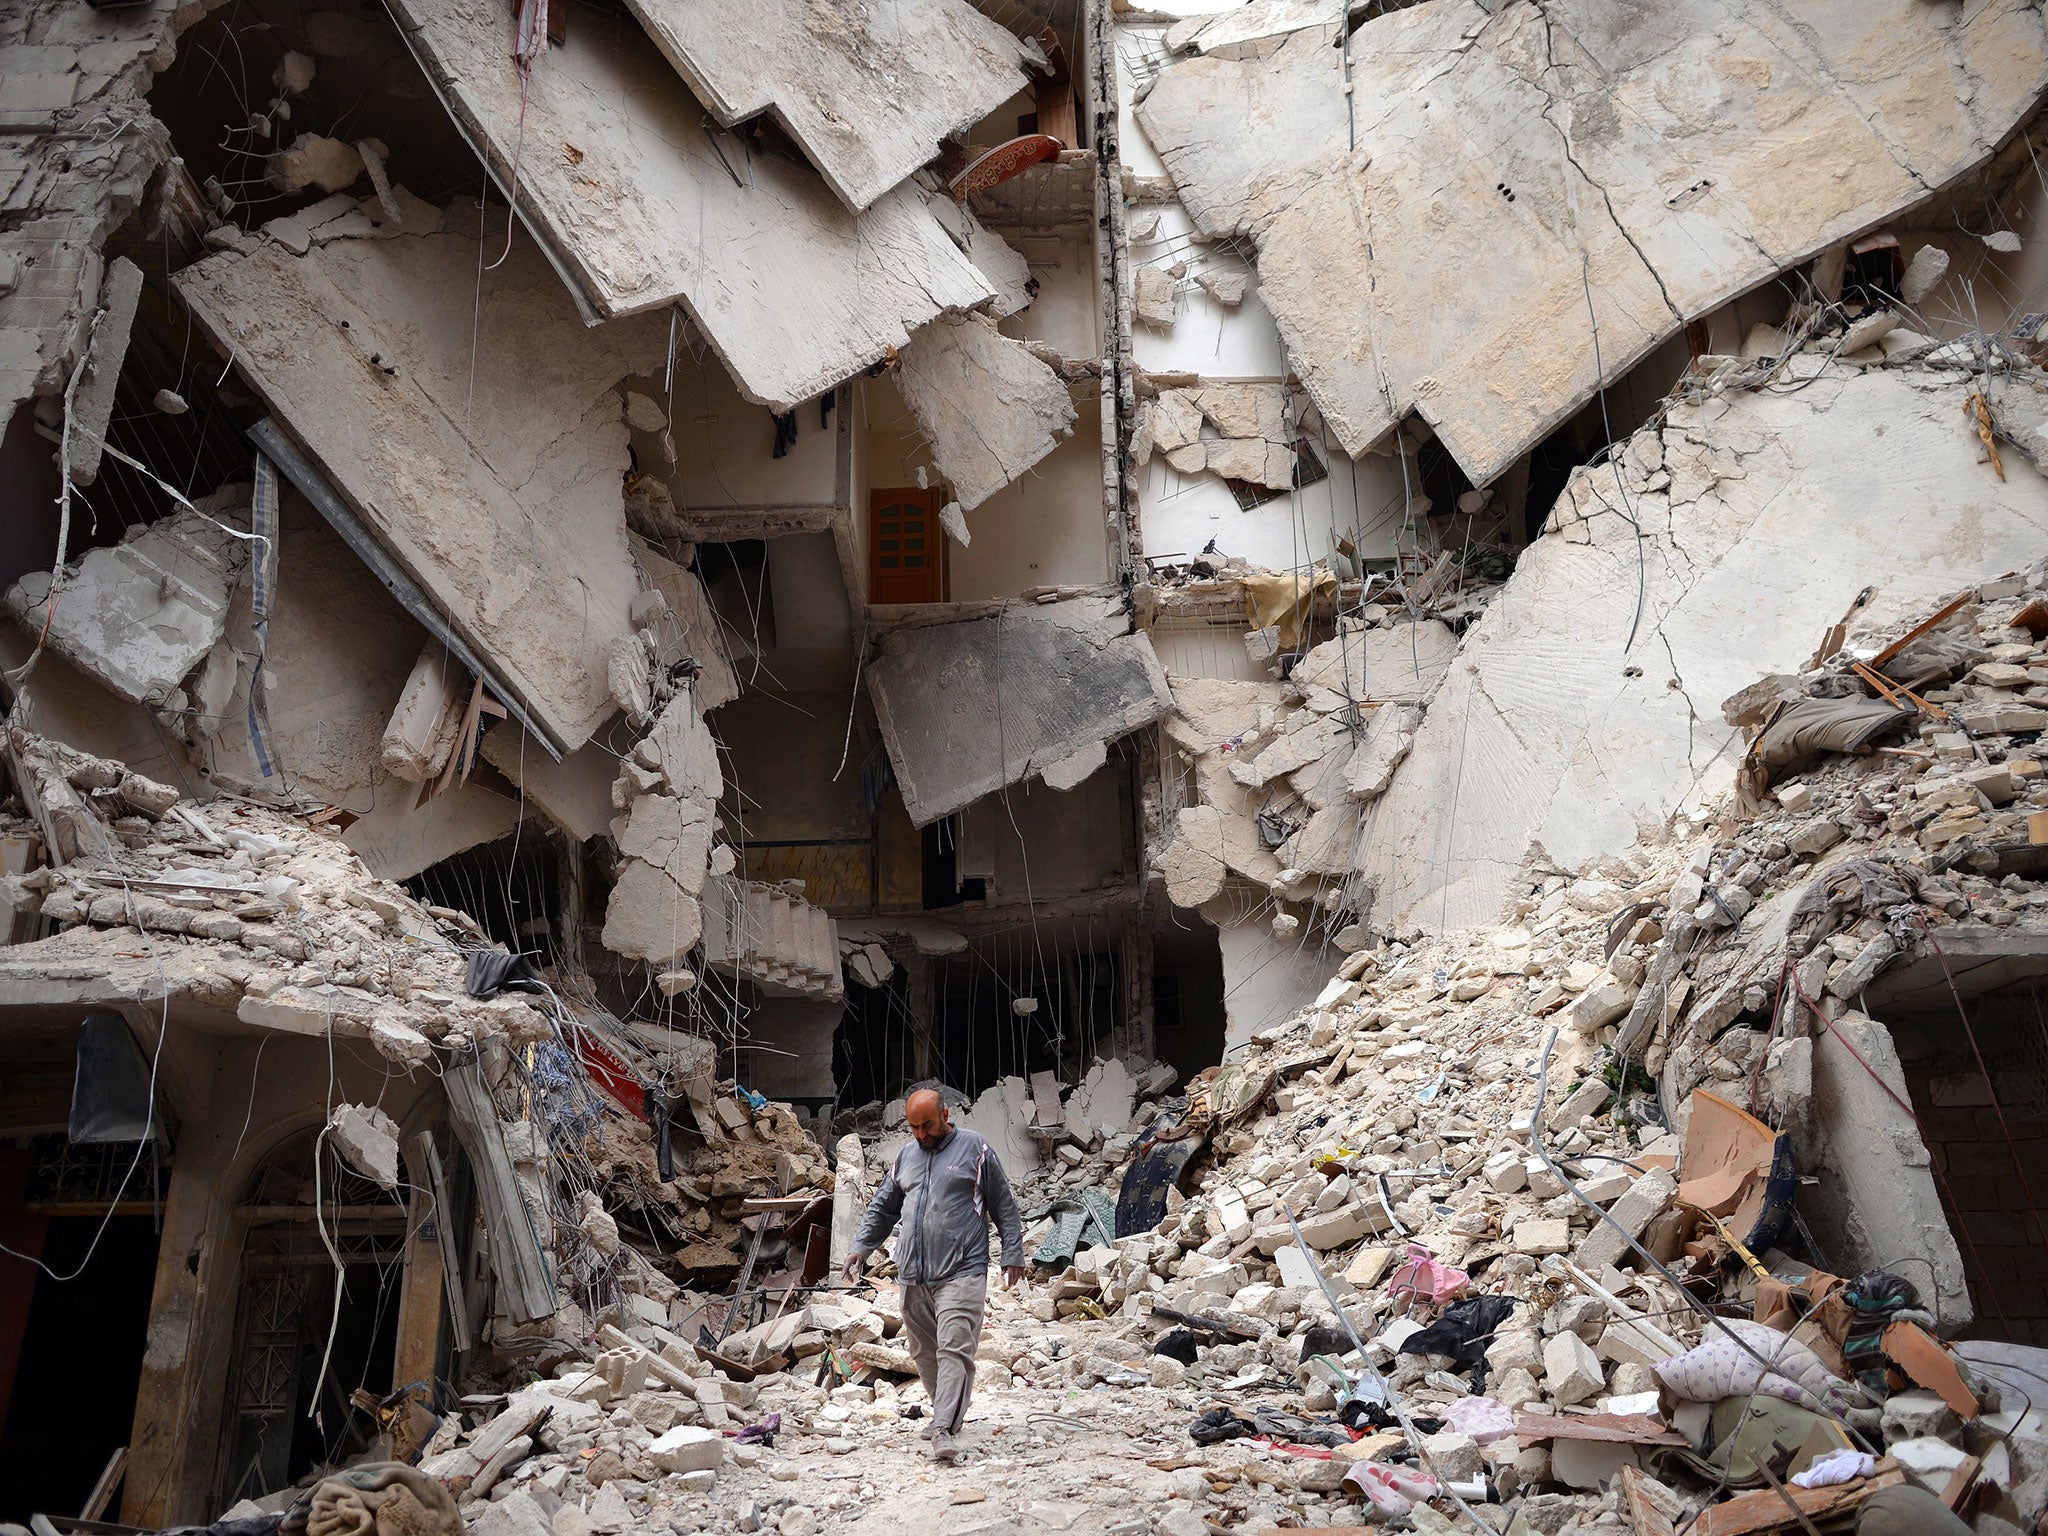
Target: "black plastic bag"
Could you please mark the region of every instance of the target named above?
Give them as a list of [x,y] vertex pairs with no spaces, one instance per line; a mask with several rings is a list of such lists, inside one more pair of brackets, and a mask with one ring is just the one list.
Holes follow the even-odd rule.
[[1486,1373],[1485,1353],[1497,1331],[1517,1304],[1516,1298],[1500,1295],[1481,1295],[1453,1304],[1438,1321],[1411,1336],[1400,1346],[1400,1354],[1434,1354],[1450,1356],[1460,1368],[1471,1371],[1473,1392],[1483,1392]]

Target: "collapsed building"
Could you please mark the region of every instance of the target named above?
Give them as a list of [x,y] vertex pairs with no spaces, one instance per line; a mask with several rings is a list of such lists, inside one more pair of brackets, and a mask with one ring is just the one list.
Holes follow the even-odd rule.
[[[1024,1192],[1052,1283],[1001,1345],[1004,1387],[1159,1391],[1198,1411],[1277,1364],[1310,1412],[1337,1400],[1275,1342],[1367,1320],[1404,1241],[1545,1316],[1506,1327],[1494,1399],[1543,1417],[1642,1394],[1699,1331],[1538,1154],[1536,1051],[1561,1010],[1559,1150],[1610,1211],[1651,1173],[1677,1172],[1627,1236],[1709,1271],[1750,1233],[1780,1130],[1805,1182],[1772,1273],[1912,1269],[1932,1337],[1958,1340],[1981,1406],[1989,1347],[2048,1345],[2041,1228],[2009,1223],[2040,1163],[2044,664],[2043,20],[2034,6],[1879,4],[1820,28],[1794,7],[1452,1],[1347,9],[918,1],[907,9],[645,4],[31,4],[2,33],[0,643],[7,706],[0,968],[0,1461],[39,1468],[0,1517],[79,1510],[145,1528],[288,1504],[310,1477],[374,1455],[459,1480],[465,1517],[621,1531],[657,1504],[692,1527],[742,1518],[744,1500],[663,1437],[752,1411],[826,1357],[877,1422],[905,1370],[886,1303],[809,1297],[922,1084],[993,1142]],[[1548,1522],[1644,1521],[1660,1500],[1547,1420],[1443,1480]],[[1327,1513],[1358,1494],[1239,1470],[1170,1496],[1226,1530]],[[1186,1376],[1147,1361],[1160,1307],[1213,1321]],[[806,1386],[777,1411],[837,1449],[853,1409]],[[2031,1463],[2015,1451],[1980,1519],[2016,1523]],[[1398,1390],[1449,1393],[1371,1344]]]

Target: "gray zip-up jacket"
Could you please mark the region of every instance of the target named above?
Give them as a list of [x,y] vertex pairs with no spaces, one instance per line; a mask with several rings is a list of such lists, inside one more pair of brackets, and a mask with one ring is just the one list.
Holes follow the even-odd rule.
[[901,1282],[916,1285],[936,1285],[965,1273],[985,1273],[989,1259],[988,1222],[993,1218],[1002,1237],[1001,1262],[1006,1267],[1023,1265],[1021,1216],[1005,1172],[987,1140],[971,1130],[956,1126],[934,1151],[928,1152],[914,1140],[903,1148],[868,1207],[851,1247],[865,1257],[884,1241],[903,1215],[904,1230],[893,1251]]

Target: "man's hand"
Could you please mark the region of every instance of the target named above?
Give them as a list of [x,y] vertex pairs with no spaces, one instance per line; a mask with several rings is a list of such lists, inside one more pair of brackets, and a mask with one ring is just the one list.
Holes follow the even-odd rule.
[[864,1264],[864,1254],[850,1251],[841,1268],[841,1276],[847,1285],[855,1285],[860,1283]]
[[1020,1265],[1004,1266],[1003,1272],[1005,1289],[1020,1286],[1024,1282],[1026,1274],[1025,1266]]

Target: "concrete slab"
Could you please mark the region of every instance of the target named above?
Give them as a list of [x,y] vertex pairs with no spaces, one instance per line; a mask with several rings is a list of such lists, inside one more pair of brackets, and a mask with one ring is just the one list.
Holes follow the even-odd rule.
[[[2048,482],[2014,455],[2001,482],[1957,422],[1971,387],[1966,375],[1913,369],[1828,373],[1795,393],[1735,393],[1702,406],[1677,405],[1663,429],[1640,432],[1625,449],[1626,503],[1614,469],[1578,474],[1502,592],[1465,638],[1386,792],[1373,802],[1359,867],[1372,891],[1371,923],[1385,932],[1467,927],[1496,921],[1528,860],[1575,873],[1662,830],[1685,808],[1710,804],[1730,785],[1743,741],[1720,717],[1717,702],[1769,672],[1798,672],[1818,638],[1867,586],[1874,595],[1856,612],[1857,635],[1925,613],[1959,588],[2028,564],[2048,536]],[[1643,610],[1633,645],[1639,560]]]
[[1050,454],[1070,433],[1077,414],[1067,386],[1049,365],[1032,355],[1023,344],[1000,334],[990,322],[973,316],[945,317],[920,330],[903,353],[895,382],[962,510],[971,510]]
[[1910,1115],[1896,1101],[1909,1101],[1908,1085],[1889,1029],[1851,1010],[1813,1040],[1813,1106],[1794,1133],[1799,1168],[1819,1177],[1801,1210],[1834,1263],[1852,1269],[1904,1265],[1946,1337],[1971,1322],[1973,1310],[1961,1256],[1933,1176],[1932,1157]]
[[131,703],[162,703],[224,635],[232,590],[246,564],[246,545],[197,512],[182,512],[151,525],[118,545],[91,549],[65,570],[54,612],[49,607],[50,575],[41,571],[21,578],[0,601],[24,632],[33,636],[47,628],[47,644]]
[[978,121],[1025,87],[1023,47],[1015,35],[961,0],[897,0],[888,6],[820,6],[801,0],[627,0],[629,8],[692,90],[726,128],[767,112],[786,128],[840,198],[858,212],[938,155],[939,140]]
[[1587,0],[1525,8],[1446,0],[1371,17],[1352,32],[1349,86],[1334,21],[1247,50],[1247,58],[1202,57],[1165,68],[1135,112],[1203,234],[1255,239],[1261,290],[1297,372],[1343,448],[1357,456],[1412,410],[1423,414],[1475,484],[1485,485],[1593,395],[1691,319],[1905,208],[1984,162],[2048,88],[2048,43],[2039,11],[2016,0],[1961,11],[1890,0],[1830,12],[1824,27],[1780,0],[1686,0],[1659,8],[1653,27],[1635,10]]
[[1148,636],[1131,630],[1129,619],[1116,599],[1086,598],[1006,610],[997,616],[895,631],[866,673],[877,716],[912,824],[922,827],[1097,742],[1115,739],[1168,713],[1174,704]]
[[638,26],[620,16],[580,14],[576,38],[523,81],[512,57],[516,21],[510,8],[483,0],[395,0],[392,9],[451,112],[487,155],[501,187],[519,155],[519,206],[560,262],[566,279],[593,316],[611,318],[681,303],[750,400],[784,411],[861,371],[940,313],[980,306],[994,291],[933,218],[918,187],[898,185],[856,216],[812,170],[769,155],[749,155],[741,138],[708,132],[705,109]]
[[404,232],[325,239],[301,258],[274,244],[218,254],[177,274],[178,292],[369,531],[562,752],[579,747],[615,710],[604,680],[612,641],[630,635],[629,605],[640,584],[629,550],[621,487],[629,456],[617,380],[664,357],[670,328],[656,315],[592,330],[581,325],[538,249],[522,237],[477,293],[478,237],[460,228],[414,233],[432,211],[413,202]]

